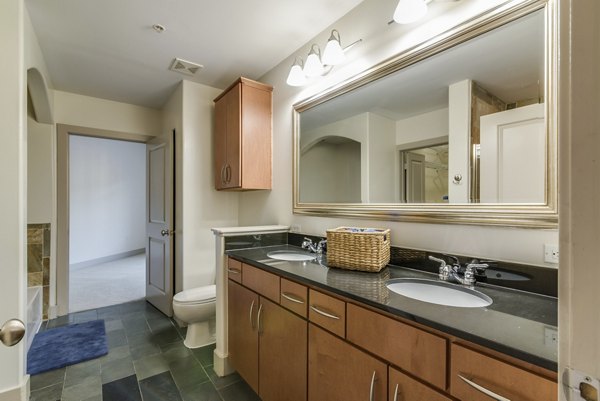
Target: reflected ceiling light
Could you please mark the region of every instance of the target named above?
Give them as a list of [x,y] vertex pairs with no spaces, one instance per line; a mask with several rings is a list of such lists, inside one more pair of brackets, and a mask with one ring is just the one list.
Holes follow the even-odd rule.
[[427,12],[427,0],[399,0],[399,1],[394,13],[393,18],[394,21],[400,24],[406,24],[414,22],[423,17]]
[[329,38],[323,54],[322,60],[324,65],[337,65],[341,63],[345,60],[345,56],[344,51],[341,46],[341,42],[340,35],[336,29],[332,30],[330,38]]
[[321,75],[324,73],[324,67],[321,61],[321,54],[319,46],[315,44],[313,44],[306,60],[303,70],[304,74],[308,77],[313,77]]
[[297,57],[296,58],[291,68],[287,78],[286,83],[291,86],[302,86],[307,83],[307,79],[305,74],[303,70],[303,63],[301,58]]

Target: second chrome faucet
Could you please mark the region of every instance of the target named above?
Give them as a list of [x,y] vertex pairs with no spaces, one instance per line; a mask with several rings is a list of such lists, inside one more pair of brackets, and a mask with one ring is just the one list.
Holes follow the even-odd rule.
[[433,256],[429,256],[430,260],[440,263],[439,270],[439,279],[446,281],[454,281],[461,284],[472,286],[476,281],[476,273],[483,273],[483,271],[489,267],[488,264],[482,263],[468,263],[464,269],[462,269],[459,260],[456,256],[448,255],[447,256],[452,259],[454,263],[448,265],[444,259],[438,258]]

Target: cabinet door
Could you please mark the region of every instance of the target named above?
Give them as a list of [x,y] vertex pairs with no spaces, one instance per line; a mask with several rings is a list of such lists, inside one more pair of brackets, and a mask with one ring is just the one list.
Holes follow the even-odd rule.
[[306,401],[307,365],[307,322],[299,317],[261,296],[261,311],[259,323],[259,396],[264,401]]
[[214,143],[214,172],[215,188],[219,190],[225,188],[225,170],[227,163],[227,94],[218,100],[215,104],[215,124],[213,141]]
[[377,401],[387,401],[387,366],[383,363],[331,334],[309,323],[309,342],[308,401],[364,401],[368,400]]
[[223,97],[227,99],[227,119],[226,140],[227,158],[225,172],[226,182],[224,188],[242,188],[241,175],[241,121],[241,90],[242,84],[240,83],[231,89],[226,96]]
[[259,305],[259,298],[257,294],[243,287],[232,280],[228,280],[228,333],[229,357],[233,366],[256,393],[258,393],[258,334],[256,318]]
[[451,401],[450,399],[425,385],[413,379],[401,372],[393,368],[389,368],[389,401]]

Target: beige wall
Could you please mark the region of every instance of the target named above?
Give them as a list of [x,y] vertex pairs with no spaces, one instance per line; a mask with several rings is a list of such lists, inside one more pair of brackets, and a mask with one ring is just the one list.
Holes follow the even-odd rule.
[[162,120],[162,113],[158,110],[135,105],[55,90],[54,93],[55,123],[123,132],[156,136],[161,134]]
[[34,224],[51,223],[53,220],[54,194],[55,194],[53,185],[54,179],[54,138],[53,133],[54,129],[53,125],[37,123],[33,118],[29,117],[27,121],[27,174],[28,178],[27,183],[27,223]]
[[183,80],[183,180],[182,184],[183,210],[185,218],[183,223],[184,243],[183,267],[184,271],[184,289],[215,283],[215,240],[210,228],[215,227],[237,226],[238,222],[238,193],[214,190],[213,159],[213,142],[212,138],[214,106],[213,99],[220,94],[222,90]]
[[[367,0],[331,26],[340,30],[347,44],[362,37],[365,41],[348,52],[348,62],[311,86],[300,88],[289,87],[285,82],[294,54],[263,76],[261,80],[274,86],[273,147],[274,168],[273,190],[242,193],[240,201],[240,225],[269,224],[299,225],[302,232],[323,235],[326,229],[342,225],[375,226],[385,226],[392,229],[392,241],[395,245],[533,264],[552,267],[543,262],[543,243],[557,244],[558,240],[557,230],[545,230],[409,223],[301,216],[292,214],[292,120],[290,116],[293,104],[343,80],[397,53],[402,49],[445,29],[459,21],[463,21],[486,8],[499,3],[495,1],[446,4],[447,12],[442,16],[434,16],[417,27],[396,25],[386,26],[380,22],[390,18],[389,10],[393,10],[393,1]],[[312,42],[325,43],[330,29],[323,32],[296,53],[303,56]]]
[[[598,286],[600,282],[600,267],[598,261],[598,247],[600,239],[600,166],[598,162],[600,147],[600,74],[600,32],[598,26],[600,19],[600,3],[594,0],[560,0],[560,52],[570,56],[561,58],[560,68],[559,107],[558,114],[559,122],[560,206],[560,242],[559,329],[559,368],[561,372],[568,367],[582,371],[595,378],[600,378],[600,310],[598,306]],[[567,400],[561,390],[561,400]]]

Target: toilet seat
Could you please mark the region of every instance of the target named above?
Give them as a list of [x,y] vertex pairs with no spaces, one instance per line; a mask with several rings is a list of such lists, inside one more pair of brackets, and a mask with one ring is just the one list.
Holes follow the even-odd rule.
[[173,302],[181,304],[189,305],[202,304],[213,302],[216,300],[216,284],[206,286],[194,288],[182,291],[176,294],[173,298]]

